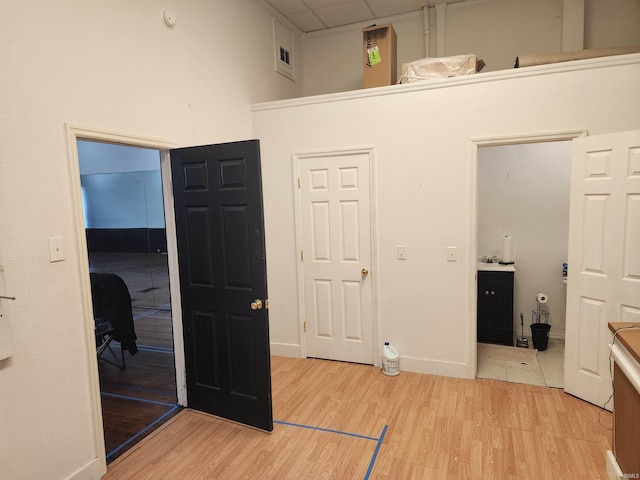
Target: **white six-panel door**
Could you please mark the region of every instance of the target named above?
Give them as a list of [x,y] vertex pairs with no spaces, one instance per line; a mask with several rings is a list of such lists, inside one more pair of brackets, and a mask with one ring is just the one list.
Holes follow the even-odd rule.
[[[607,322],[640,322],[640,131],[634,131],[574,139],[573,149],[569,241],[565,363],[565,391],[599,406],[604,406],[612,392],[608,343],[612,342]],[[612,405],[610,401],[605,407],[611,410]]]
[[371,252],[370,174],[371,151],[331,152],[296,157],[298,173],[298,203],[302,298],[306,346],[306,356],[311,357],[374,364],[373,331],[373,308]]

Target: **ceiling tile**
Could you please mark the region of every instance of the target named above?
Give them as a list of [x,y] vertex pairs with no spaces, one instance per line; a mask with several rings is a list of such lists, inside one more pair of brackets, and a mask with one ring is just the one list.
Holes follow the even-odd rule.
[[269,4],[284,16],[295,13],[303,12],[308,10],[301,0],[265,0]]
[[322,8],[315,10],[316,15],[329,27],[334,27],[373,19],[374,17],[372,12],[363,0],[354,0],[349,2]]
[[308,7],[309,9],[314,10],[318,9],[332,6],[339,5],[351,2],[353,0],[304,0],[304,2]]
[[297,13],[287,15],[287,19],[290,21],[303,32],[310,32],[327,28],[327,25],[325,25],[310,11],[305,12]]
[[372,20],[415,11],[419,11],[422,7],[452,1],[450,0],[262,0],[265,4],[269,4],[277,11],[286,17],[302,31],[307,32]]
[[391,1],[387,0],[365,0],[371,8],[376,18],[378,18],[421,10],[422,6],[427,6],[428,2],[427,0],[395,0]]

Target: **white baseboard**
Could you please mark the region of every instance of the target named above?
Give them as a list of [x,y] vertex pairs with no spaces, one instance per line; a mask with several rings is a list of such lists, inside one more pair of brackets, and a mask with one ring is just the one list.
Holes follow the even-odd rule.
[[[458,378],[471,378],[468,374],[468,365],[465,363],[434,360],[412,357],[400,357],[400,367],[401,371],[430,374]],[[296,358],[303,358],[301,345],[278,343],[272,342],[270,345],[272,355]],[[379,359],[377,359],[375,367],[379,367]]]
[[411,357],[400,356],[400,370],[403,371],[436,375],[459,378],[468,378],[468,367],[467,363],[457,362],[452,362]]
[[549,334],[549,338],[552,339],[565,341],[565,334],[563,333],[556,333],[550,332]]
[[68,476],[65,480],[99,480],[106,472],[106,462],[104,459],[96,458],[91,461],[85,465],[75,472]]
[[[565,334],[563,333],[554,333],[550,331],[549,334],[549,339],[552,340],[558,340],[564,342],[565,340]],[[533,343],[533,339],[531,334],[529,333],[530,334],[525,334],[525,338],[528,339],[530,345],[534,344]],[[521,334],[522,333],[514,332],[517,333],[517,338],[520,338]]]
[[280,343],[270,342],[270,352],[272,355],[288,357],[297,358],[302,358],[302,349],[301,345]]

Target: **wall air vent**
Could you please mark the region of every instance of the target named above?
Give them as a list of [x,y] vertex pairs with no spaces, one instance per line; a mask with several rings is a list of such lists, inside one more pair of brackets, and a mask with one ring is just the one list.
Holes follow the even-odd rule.
[[279,73],[285,76],[295,82],[294,73],[293,31],[276,19],[274,17],[274,50],[275,70]]

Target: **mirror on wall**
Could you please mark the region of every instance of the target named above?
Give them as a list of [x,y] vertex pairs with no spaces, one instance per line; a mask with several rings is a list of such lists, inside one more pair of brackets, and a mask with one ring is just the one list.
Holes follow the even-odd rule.
[[128,286],[134,309],[166,309],[170,307],[168,276],[167,249],[160,165],[160,153],[156,150],[79,140],[78,147],[85,228],[89,258],[90,271],[100,273],[118,273]]

